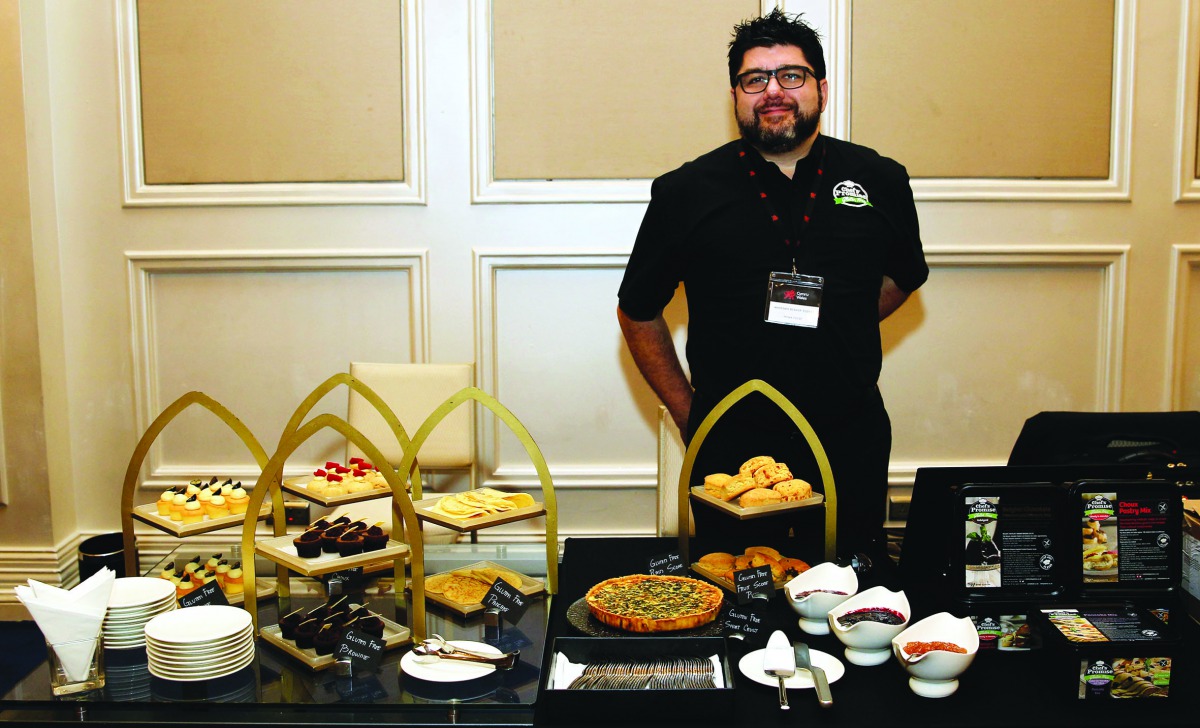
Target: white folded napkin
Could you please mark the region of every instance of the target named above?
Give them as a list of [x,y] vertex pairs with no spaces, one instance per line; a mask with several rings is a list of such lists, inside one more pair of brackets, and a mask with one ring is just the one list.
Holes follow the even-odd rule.
[[100,571],[69,591],[31,579],[28,586],[16,586],[14,590],[19,600],[25,605],[48,643],[53,646],[70,680],[82,680],[86,678],[94,653],[99,646],[102,623],[107,610],[107,603],[117,574],[103,566]]

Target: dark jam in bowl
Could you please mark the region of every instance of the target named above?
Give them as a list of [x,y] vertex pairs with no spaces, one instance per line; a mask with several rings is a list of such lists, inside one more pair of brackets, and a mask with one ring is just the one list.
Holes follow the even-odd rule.
[[846,627],[863,622],[875,622],[888,625],[899,625],[905,623],[905,617],[897,611],[891,609],[870,607],[858,609],[847,612],[837,618],[838,623]]

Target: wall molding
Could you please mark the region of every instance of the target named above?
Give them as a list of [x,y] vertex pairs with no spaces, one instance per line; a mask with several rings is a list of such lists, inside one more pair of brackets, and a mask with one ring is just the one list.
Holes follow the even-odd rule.
[[[1134,64],[1133,46],[1135,35],[1136,0],[1114,0],[1113,78],[1110,132],[1110,161],[1108,177],[1102,180],[1065,179],[915,178],[910,181],[916,200],[946,200],[969,201],[998,200],[1048,200],[1069,201],[1130,200]],[[831,0],[831,26],[826,35],[826,45],[832,47],[829,64],[832,89],[827,132],[832,137],[851,139],[850,109],[852,102],[850,61],[851,57],[853,0]]]
[[[492,29],[492,0],[471,0],[469,12],[471,127],[471,204],[532,203],[612,203],[645,202],[650,199],[650,179],[596,179],[518,180],[496,179],[494,175],[494,89]],[[783,4],[782,0],[760,0],[761,11],[765,13]]]
[[[428,254],[426,249],[383,249],[367,250],[125,251],[131,323],[136,433],[144,432],[167,404],[157,398],[157,363],[154,356],[154,276],[203,272],[216,274],[249,272],[340,271],[407,271],[411,279],[408,305],[410,313],[410,344],[414,362],[427,361],[430,344]],[[141,488],[160,490],[195,476],[187,474],[208,471],[212,466],[199,467],[191,463],[163,464],[158,446],[151,448],[148,458],[149,470]],[[245,464],[224,466],[220,471],[231,477],[244,476],[258,479],[259,471]]]
[[1176,111],[1175,147],[1177,159],[1176,172],[1177,201],[1200,201],[1200,175],[1197,170],[1197,138],[1200,127],[1197,108],[1200,103],[1200,0],[1185,0],[1181,7],[1177,106]]
[[1192,273],[1200,269],[1200,244],[1173,245],[1172,252],[1169,300],[1171,304],[1168,313],[1168,331],[1170,335],[1166,359],[1167,369],[1164,379],[1168,386],[1167,396],[1169,410],[1184,410],[1190,405],[1186,402],[1187,340],[1189,331],[1195,332],[1197,322],[1189,321],[1188,310],[1193,295],[1200,295],[1200,291],[1194,291],[1190,288],[1188,279]]
[[144,177],[144,150],[142,134],[136,0],[114,0],[116,21],[124,202],[125,206],[302,205],[425,204],[426,165],[425,154],[426,144],[424,123],[425,97],[423,25],[422,21],[424,0],[401,0],[402,85],[404,124],[404,182],[183,184],[177,185],[147,184]]
[[[0,387],[0,507],[5,507],[8,503],[8,491],[7,484],[8,480],[5,441],[5,436],[3,400],[3,387]],[[0,320],[0,336],[3,336],[3,324]],[[3,361],[0,359],[0,372],[3,372]]]
[[1102,299],[1099,309],[1101,318],[1097,323],[1099,327],[1101,358],[1095,364],[1097,368],[1096,402],[1098,411],[1118,411],[1121,407],[1123,387],[1122,380],[1129,245],[1099,245],[1077,246],[1051,245],[988,245],[984,246],[926,246],[925,251],[926,259],[931,269],[939,267],[1057,267],[1098,269],[1102,277]]

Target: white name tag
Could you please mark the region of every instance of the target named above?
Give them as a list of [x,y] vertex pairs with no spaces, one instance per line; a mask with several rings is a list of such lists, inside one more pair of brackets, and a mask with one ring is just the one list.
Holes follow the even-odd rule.
[[774,272],[769,275],[765,321],[772,323],[810,328],[816,328],[818,324],[823,286],[823,277],[779,272]]

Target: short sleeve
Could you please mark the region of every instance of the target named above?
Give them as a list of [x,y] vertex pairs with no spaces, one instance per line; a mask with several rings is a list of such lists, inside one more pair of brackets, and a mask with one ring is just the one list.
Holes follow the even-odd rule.
[[923,251],[916,208],[909,178],[903,166],[897,165],[899,169],[895,189],[891,197],[895,202],[887,213],[894,235],[888,249],[884,272],[904,291],[911,293],[924,284],[928,277],[929,271]]
[[648,321],[658,316],[672,298],[683,276],[683,257],[678,245],[683,233],[678,224],[679,205],[673,200],[673,187],[665,176],[654,180],[651,189],[651,200],[645,214],[626,268],[618,294],[620,308],[629,318],[640,321]]

